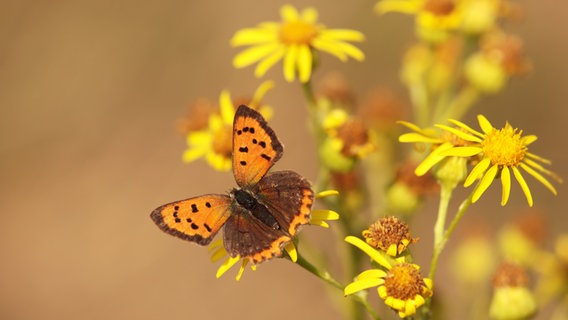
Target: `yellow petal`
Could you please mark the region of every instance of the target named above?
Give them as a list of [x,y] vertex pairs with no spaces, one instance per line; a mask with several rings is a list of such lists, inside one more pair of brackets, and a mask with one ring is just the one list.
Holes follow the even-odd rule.
[[299,15],[297,9],[294,7],[290,5],[285,5],[281,7],[280,12],[283,21],[288,22],[296,21],[299,19]]
[[274,87],[274,81],[272,81],[268,80],[261,83],[261,84],[257,89],[254,94],[252,100],[250,104],[252,106],[258,106],[266,93],[266,92]]
[[338,220],[340,215],[336,212],[331,210],[317,209],[319,210],[313,210],[311,213],[311,217],[312,219],[325,220]]
[[335,195],[339,195],[339,191],[335,190],[324,190],[326,191],[322,191],[316,194],[315,197],[317,199],[323,198],[329,196]]
[[479,124],[484,133],[487,134],[493,131],[494,129],[494,128],[491,124],[487,119],[487,118],[480,114],[477,117]]
[[433,143],[433,144],[442,142],[442,140],[437,138],[431,138],[423,135],[419,133],[406,133],[401,135],[400,135],[398,141],[404,143],[418,143],[416,142],[425,143]]
[[527,135],[522,137],[523,141],[523,143],[527,146],[531,144],[537,140],[539,138],[535,135]]
[[312,7],[309,7],[302,10],[300,19],[305,22],[307,23],[314,24],[316,23],[318,18],[318,14],[317,10]]
[[191,148],[183,152],[182,159],[182,160],[187,163],[192,162],[203,156],[207,153],[207,149],[203,148]]
[[278,34],[275,30],[256,28],[249,28],[247,29],[241,29],[231,38],[230,43],[232,47],[247,45],[256,45],[265,43],[274,42],[278,40]]
[[484,137],[484,134],[483,134],[472,128],[460,121],[452,119],[448,119],[448,121],[457,126],[479,137]]
[[371,269],[364,271],[357,276],[356,279],[358,280],[362,280],[372,278],[383,278],[385,277],[387,273],[385,271],[378,269]]
[[472,197],[472,203],[475,203],[487,189],[491,184],[494,180],[499,168],[498,169],[498,165],[493,165],[493,166],[489,168],[482,178],[479,184],[474,191]]
[[360,281],[356,281],[349,284],[344,288],[344,295],[349,295],[359,291],[378,286],[384,282],[384,280],[376,278],[368,278],[370,279],[365,279]]
[[216,274],[216,278],[219,278],[228,270],[240,260],[240,256],[238,255],[235,257],[231,257],[224,262],[219,268]]
[[526,171],[540,182],[546,187],[555,195],[557,195],[557,192],[553,185],[543,176],[533,169],[527,165],[521,162],[520,166]]
[[270,68],[280,60],[281,60],[284,55],[285,51],[285,47],[281,44],[274,52],[260,61],[255,69],[255,76],[259,78],[263,76]]
[[490,165],[491,164],[490,159],[486,158],[482,160],[472,169],[472,170],[466,179],[463,186],[467,187],[471,185],[474,182],[480,177],[481,177]]
[[299,75],[299,78],[302,83],[305,83],[309,81],[311,76],[313,60],[312,55],[311,49],[306,45],[300,45],[298,51],[297,63],[297,67]]
[[224,123],[228,125],[232,125],[233,123],[234,116],[235,112],[235,109],[229,91],[225,90],[223,90],[220,95],[219,101],[221,117]]
[[423,1],[411,0],[384,0],[379,2],[375,5],[374,10],[378,13],[382,14],[383,13],[392,11],[397,12],[408,14],[412,14],[416,13],[420,10]]
[[[337,52],[336,53],[340,52],[348,56],[349,56],[358,61],[363,61],[365,57],[364,53],[360,49],[353,45],[349,43],[341,41],[336,41],[331,39],[329,40],[333,43],[333,47],[325,51],[329,53]],[[324,37],[319,37],[319,39],[325,42]]]
[[326,30],[322,30],[322,32],[321,33],[326,35],[326,37],[332,38],[336,40],[345,41],[351,41],[360,42],[364,40],[365,40],[365,38],[364,34],[358,31],[349,29],[328,29]]
[[241,266],[238,271],[236,277],[236,281],[240,281],[241,278],[246,267],[249,262],[249,260],[247,259],[243,259],[242,262]]
[[453,147],[451,143],[446,142],[438,147],[434,150],[419,164],[415,170],[415,174],[418,176],[422,176],[432,168],[432,167],[445,158],[445,156],[441,156],[441,153]]
[[522,176],[520,172],[517,167],[512,167],[513,173],[516,179],[524,193],[528,203],[531,208],[533,204],[533,201],[531,193],[529,188],[525,180]]
[[501,205],[504,206],[508,201],[510,193],[511,187],[511,183],[510,172],[509,168],[506,166],[502,168],[501,173],[502,192],[502,196]]
[[287,47],[287,50],[284,56],[283,70],[284,74],[285,80],[289,82],[293,82],[295,78],[296,68],[296,63],[299,49],[297,45],[291,45]]
[[469,157],[470,157],[478,154],[482,152],[482,148],[478,147],[455,147],[453,148],[448,150],[441,153],[441,155],[446,156]]
[[347,56],[344,52],[340,51],[339,52],[335,46],[335,43],[322,39],[318,37],[318,38],[313,39],[311,45],[318,50],[321,51],[329,53],[335,56],[340,60],[343,62],[347,61],[348,57]]
[[388,269],[391,269],[391,264],[383,257],[381,253],[376,250],[362,240],[356,237],[352,236],[346,236],[345,241],[355,246],[360,249],[372,258],[376,262]]
[[480,138],[460,130],[453,127],[445,126],[447,125],[436,124],[435,126],[451,133],[455,135],[464,140],[472,142],[479,142],[483,141]]
[[325,228],[329,228],[329,224],[325,221],[321,219],[311,219],[310,222],[311,225],[319,226]]
[[287,253],[292,261],[295,262],[297,261],[298,255],[297,250],[293,242],[290,242],[286,244],[284,248]]
[[233,60],[233,66],[236,68],[243,68],[252,64],[270,55],[277,50],[280,45],[279,43],[270,42],[270,43],[259,45],[253,46],[249,48],[244,50],[235,56]]

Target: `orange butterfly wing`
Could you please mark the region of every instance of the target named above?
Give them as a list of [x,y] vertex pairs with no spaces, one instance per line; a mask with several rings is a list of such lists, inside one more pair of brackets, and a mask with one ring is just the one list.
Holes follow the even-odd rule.
[[233,171],[237,184],[241,187],[245,187],[257,183],[283,154],[283,146],[278,140],[274,132],[268,125],[260,113],[246,106],[240,105],[235,114],[233,126]]
[[185,240],[193,241],[201,245],[209,244],[215,235],[225,223],[231,214],[230,210],[232,201],[230,197],[226,195],[221,195],[211,194],[187,199],[166,204],[159,207],[151,213],[151,218],[158,226],[162,230],[167,233]]

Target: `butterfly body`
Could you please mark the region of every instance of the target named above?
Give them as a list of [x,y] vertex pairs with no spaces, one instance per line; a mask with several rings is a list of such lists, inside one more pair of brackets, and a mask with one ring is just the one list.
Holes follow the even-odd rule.
[[231,190],[228,195],[212,194],[187,199],[170,203],[157,208],[151,213],[151,217],[160,229],[174,236],[203,245],[209,244],[217,232],[223,227],[223,240],[226,251],[233,257],[240,256],[256,263],[282,255],[283,246],[291,241],[300,226],[309,223],[313,194],[310,183],[296,172],[287,170],[267,173],[270,168],[282,156],[283,148],[273,131],[259,113],[245,106],[241,106],[237,109],[233,125],[233,171],[238,187]]

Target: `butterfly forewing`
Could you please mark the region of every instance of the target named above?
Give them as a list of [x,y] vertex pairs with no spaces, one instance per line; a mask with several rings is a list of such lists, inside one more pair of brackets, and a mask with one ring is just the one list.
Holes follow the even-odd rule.
[[151,213],[151,217],[161,230],[177,237],[204,245],[208,244],[230,216],[231,197],[224,195],[219,195],[211,194],[169,203],[159,207]]
[[263,117],[256,111],[241,104],[236,112],[233,125],[233,171],[237,184],[241,187],[246,187],[258,182],[282,155],[283,149],[274,132],[267,124]]

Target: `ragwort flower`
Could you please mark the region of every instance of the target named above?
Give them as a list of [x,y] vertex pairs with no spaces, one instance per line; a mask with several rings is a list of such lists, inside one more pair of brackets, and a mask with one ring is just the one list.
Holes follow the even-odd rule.
[[319,51],[327,52],[345,62],[349,56],[361,62],[365,57],[362,51],[346,41],[364,41],[364,35],[358,31],[347,29],[328,29],[323,25],[317,23],[318,13],[314,8],[306,8],[300,12],[291,5],[284,5],[280,10],[282,22],[265,22],[260,24],[255,28],[240,29],[231,40],[231,46],[252,46],[236,55],[232,64],[237,68],[242,68],[258,62],[255,72],[256,77],[261,77],[276,63],[282,59],[284,76],[288,82],[294,81],[297,73],[301,82],[305,83],[310,80],[315,59],[314,55]]
[[346,286],[344,290],[345,295],[353,294],[359,291],[373,287],[377,287],[379,295],[389,307],[398,312],[398,316],[402,318],[415,315],[417,308],[421,307],[432,294],[433,282],[428,278],[423,278],[420,273],[420,269],[418,265],[406,262],[404,257],[399,258],[394,260],[388,259],[379,251],[375,249],[361,239],[351,236],[347,236],[345,241],[357,247],[371,257],[373,261],[379,264],[382,267],[378,269],[370,269],[363,272],[357,276],[355,281]]
[[443,156],[471,157],[480,156],[481,160],[476,164],[466,179],[464,185],[469,186],[479,179],[480,180],[472,195],[472,202],[476,202],[499,175],[502,183],[502,196],[501,205],[505,205],[509,197],[511,186],[511,171],[522,189],[530,207],[533,205],[532,195],[520,169],[532,176],[540,182],[556,196],[557,192],[553,185],[543,176],[546,175],[560,182],[562,180],[552,172],[542,166],[542,164],[550,164],[549,160],[528,152],[528,146],[538,139],[535,135],[522,136],[522,130],[515,129],[507,122],[502,129],[496,129],[491,124],[482,114],[477,116],[482,132],[476,131],[458,120],[449,121],[463,130],[443,125],[436,125],[441,129],[455,134],[461,138],[473,144],[469,146],[457,146],[443,152]]
[[416,169],[415,173],[420,176],[448,157],[462,157],[468,159],[474,167],[465,179],[464,186],[468,187],[478,180],[480,181],[472,193],[472,202],[476,202],[498,176],[502,180],[502,197],[501,204],[505,205],[508,201],[511,187],[511,171],[524,193],[529,205],[533,206],[533,200],[529,187],[522,174],[521,169],[535,178],[555,195],[557,191],[544,175],[561,182],[563,180],[551,171],[545,168],[542,164],[550,164],[549,160],[528,152],[528,146],[538,139],[535,135],[522,136],[522,131],[515,129],[508,123],[501,129],[495,129],[483,115],[478,115],[478,122],[483,132],[477,131],[457,120],[448,120],[459,128],[438,124],[437,127],[445,131],[446,135],[441,135],[430,129],[422,129],[411,123],[400,122],[416,132],[404,134],[399,137],[399,142],[412,142],[429,143],[433,145],[433,149]]
[[[235,104],[231,98],[230,94],[227,90],[223,90],[220,95],[219,100],[219,112],[209,114],[208,122],[205,128],[198,128],[198,130],[189,130],[187,133],[187,140],[188,148],[183,154],[183,161],[188,163],[196,160],[202,157],[217,171],[227,171],[231,169],[232,163],[232,129],[235,110]],[[262,113],[267,119],[272,115],[272,109],[265,105],[261,104],[261,99],[265,94],[274,84],[270,81],[266,81],[259,86],[251,100],[246,102],[250,107],[255,109]]]

